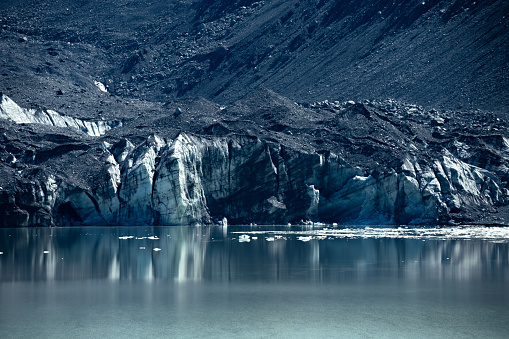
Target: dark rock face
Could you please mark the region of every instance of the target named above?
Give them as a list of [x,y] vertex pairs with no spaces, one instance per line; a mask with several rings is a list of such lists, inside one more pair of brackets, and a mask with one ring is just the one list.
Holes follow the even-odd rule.
[[[497,224],[507,222],[505,214],[497,212],[509,204],[508,178],[509,144],[506,122],[485,120],[490,125],[485,134],[474,134],[460,126],[433,122],[443,120],[436,111],[425,112],[420,107],[393,102],[337,103],[322,102],[304,107],[265,89],[259,89],[234,104],[203,116],[195,125],[195,131],[173,133],[171,128],[157,128],[162,118],[151,116],[153,125],[140,116],[146,127],[136,128],[138,119],[107,131],[104,136],[88,136],[78,126],[63,128],[35,123],[13,125],[4,119],[2,158],[12,160],[2,164],[1,210],[3,226],[53,225],[136,225],[140,224],[171,225],[206,224],[228,221],[237,224],[253,223],[282,224],[308,221],[349,224],[438,224],[452,222]],[[4,99],[3,112],[13,110],[25,116],[28,111]],[[167,117],[177,125],[185,111],[176,117],[169,108]],[[134,132],[139,142],[131,142],[127,136]],[[32,145],[36,139],[46,139],[46,144]]]

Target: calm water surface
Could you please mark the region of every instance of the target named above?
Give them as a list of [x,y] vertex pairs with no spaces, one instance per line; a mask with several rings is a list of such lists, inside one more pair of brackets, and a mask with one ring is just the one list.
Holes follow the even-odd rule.
[[0,338],[230,337],[377,338],[444,338],[509,338],[509,228],[402,229],[297,227],[220,227],[144,227],[0,229]]

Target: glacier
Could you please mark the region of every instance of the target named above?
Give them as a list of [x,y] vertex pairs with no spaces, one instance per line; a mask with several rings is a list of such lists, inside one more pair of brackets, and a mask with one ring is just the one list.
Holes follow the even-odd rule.
[[[69,143],[68,149],[55,151],[59,146],[38,161],[37,154],[28,159],[23,144],[12,150],[3,148],[4,155],[9,152],[11,163],[3,162],[6,171],[14,176],[0,189],[0,226],[7,227],[40,225],[47,226],[86,225],[185,225],[228,224],[280,224],[312,222],[381,225],[421,224],[431,225],[463,222],[470,209],[490,211],[509,204],[509,194],[503,165],[482,168],[465,162],[445,147],[425,161],[416,154],[408,153],[398,163],[371,168],[352,165],[342,156],[331,151],[296,149],[280,143],[245,134],[203,135],[182,131],[175,138],[153,133],[138,143],[123,137],[114,143],[103,141],[100,135],[117,126],[104,122],[86,123],[54,113],[22,109],[4,95],[2,99],[1,118],[15,123],[44,124],[73,128],[87,135],[87,142],[96,146],[83,145],[79,138]],[[80,165],[86,172],[97,173],[88,181],[78,180],[70,174],[70,167]],[[498,155],[507,163],[507,138],[503,137]],[[66,157],[77,165],[65,165],[51,160]],[[7,145],[15,142],[4,133],[4,140]]]

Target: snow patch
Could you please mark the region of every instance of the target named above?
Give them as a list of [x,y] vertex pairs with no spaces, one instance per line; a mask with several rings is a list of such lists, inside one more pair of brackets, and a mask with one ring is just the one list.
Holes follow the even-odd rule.
[[105,93],[109,93],[108,92],[104,84],[98,81],[94,81],[94,85],[101,91]]

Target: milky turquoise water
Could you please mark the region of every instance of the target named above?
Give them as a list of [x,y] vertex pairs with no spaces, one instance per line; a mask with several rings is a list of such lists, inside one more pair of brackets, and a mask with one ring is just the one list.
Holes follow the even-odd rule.
[[276,227],[217,227],[56,228],[0,229],[0,338],[6,338],[233,337],[295,337],[392,338],[396,337],[509,338],[509,228],[452,228],[431,229],[329,228],[308,226]]

